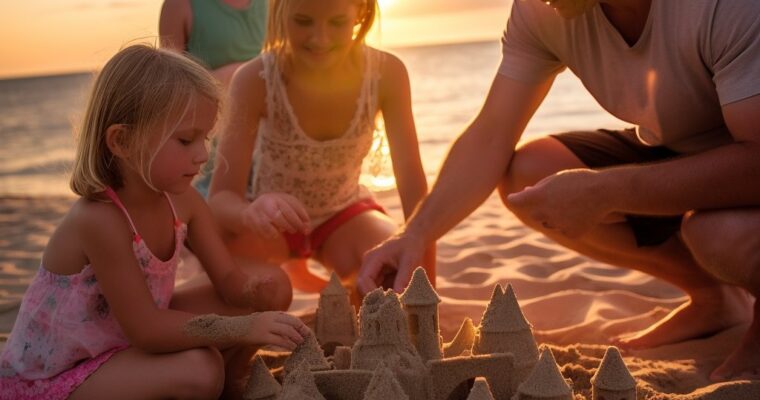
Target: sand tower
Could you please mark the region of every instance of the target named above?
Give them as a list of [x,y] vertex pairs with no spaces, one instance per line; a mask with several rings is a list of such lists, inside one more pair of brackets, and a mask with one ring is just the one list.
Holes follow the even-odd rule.
[[452,341],[444,345],[444,357],[446,358],[459,356],[466,352],[471,352],[475,338],[477,334],[477,331],[472,321],[469,317],[465,317],[457,333]]
[[286,375],[291,373],[296,367],[302,364],[306,365],[311,371],[327,370],[331,368],[325,357],[313,333],[304,338],[304,341],[295,348],[291,354],[286,360],[284,364],[284,371]]
[[429,281],[423,267],[416,267],[411,280],[404,293],[400,296],[400,300],[406,313],[408,326],[412,341],[423,361],[442,359],[442,342],[439,329],[438,305],[441,301]]
[[396,361],[403,360],[404,364],[416,367],[423,365],[419,355],[410,340],[406,319],[397,295],[391,289],[386,292],[379,288],[366,295],[360,310],[359,320],[360,326],[360,335],[352,350],[351,369],[359,369],[374,370],[378,362],[387,361],[389,365],[396,365]]
[[619,351],[616,347],[610,346],[606,351],[598,369],[595,374],[591,379],[592,387],[592,398],[595,400],[635,400],[637,396],[636,381],[630,373],[625,364]]
[[409,398],[402,388],[392,372],[384,362],[381,362],[375,370],[366,390],[363,400],[408,400]]
[[360,334],[351,352],[351,370],[359,369],[373,371],[377,366],[379,362],[386,362],[392,369],[405,393],[412,398],[427,398],[427,386],[419,383],[425,381],[428,372],[410,338],[406,318],[396,293],[391,290],[385,292],[379,288],[366,295],[359,313]]
[[269,370],[260,356],[256,355],[254,358],[249,379],[243,397],[244,400],[273,400],[281,393],[281,386],[276,380]]
[[491,300],[484,313],[480,323],[479,332],[475,339],[472,350],[473,354],[512,353],[514,357],[516,372],[515,382],[519,383],[528,375],[538,359],[538,349],[529,324],[522,313],[511,285],[507,286],[505,293],[499,284],[495,286]]
[[494,398],[489,387],[488,383],[485,378],[480,377],[476,378],[468,396],[466,400],[494,400]]
[[281,394],[278,400],[326,400],[319,391],[316,385],[313,375],[306,362],[303,362],[295,367],[293,371],[285,377]]
[[330,277],[329,284],[321,291],[315,319],[315,331],[317,339],[327,355],[331,355],[336,346],[352,346],[356,340],[358,329],[356,313],[350,302],[348,291],[342,285],[334,271]]
[[518,388],[513,400],[573,400],[573,393],[571,388],[561,374],[555,359],[548,347],[544,347],[540,357],[534,368],[526,379]]

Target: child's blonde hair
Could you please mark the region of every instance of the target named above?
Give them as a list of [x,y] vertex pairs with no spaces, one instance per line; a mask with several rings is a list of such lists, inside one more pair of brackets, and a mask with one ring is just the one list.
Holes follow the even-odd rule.
[[[217,83],[206,69],[182,55],[148,45],[138,44],[124,48],[111,58],[97,76],[78,137],[77,151],[70,183],[71,189],[80,196],[91,198],[109,187],[120,188],[123,184],[123,178],[116,161],[107,144],[106,131],[111,125],[122,125],[126,133],[117,139],[130,155],[130,160],[145,181],[150,187],[150,166],[158,150],[171,133],[171,126],[177,124],[187,110],[194,97],[199,95],[219,104],[220,94]],[[164,122],[162,136],[159,146],[151,149],[148,143],[160,122]],[[176,116],[176,121],[168,121],[167,118]]]
[[[294,1],[319,1],[317,0],[269,0],[269,12],[266,36],[262,51],[274,53],[279,63],[285,61],[288,45],[288,40],[286,26],[288,17],[293,7]],[[351,0],[359,5],[358,18],[355,25],[353,41],[355,45],[363,43],[367,35],[373,24],[378,12],[378,7],[377,0]]]

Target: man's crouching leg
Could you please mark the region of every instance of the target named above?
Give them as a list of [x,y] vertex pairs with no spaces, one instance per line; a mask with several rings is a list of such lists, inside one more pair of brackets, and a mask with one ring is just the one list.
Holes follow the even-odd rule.
[[[707,271],[721,280],[744,288],[756,298],[760,295],[760,207],[687,213],[683,223],[682,232],[683,239],[697,262]],[[710,378],[715,381],[734,379],[760,379],[760,304],[755,301],[753,321],[738,347],[732,352],[722,364],[711,373]]]

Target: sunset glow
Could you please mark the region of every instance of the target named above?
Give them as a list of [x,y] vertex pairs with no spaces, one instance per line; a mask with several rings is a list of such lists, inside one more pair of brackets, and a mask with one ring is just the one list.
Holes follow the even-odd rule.
[[[123,46],[133,42],[156,42],[161,0],[132,0],[113,2],[104,2],[97,0],[82,0],[74,3],[49,0],[30,0],[25,2],[0,2],[0,47],[0,78],[94,70]],[[378,0],[381,11],[378,26],[367,40],[374,46],[393,47],[479,40],[497,40],[507,18],[509,1],[499,0]]]

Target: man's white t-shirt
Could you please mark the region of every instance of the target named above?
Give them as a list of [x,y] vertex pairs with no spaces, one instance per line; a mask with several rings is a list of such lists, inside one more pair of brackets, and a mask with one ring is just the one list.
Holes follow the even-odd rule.
[[680,153],[694,153],[729,143],[732,139],[724,123],[721,106],[760,94],[760,0],[653,0],[644,30],[636,43],[630,47],[606,17],[598,3],[582,16],[567,20],[539,0],[515,0],[503,39],[503,59],[498,73],[524,83],[540,81],[567,68],[577,75],[587,89],[602,107],[618,118],[636,125],[639,137],[645,144],[666,146]]

